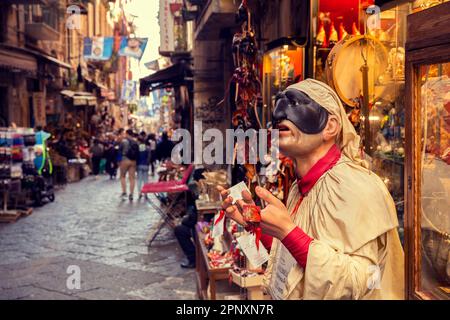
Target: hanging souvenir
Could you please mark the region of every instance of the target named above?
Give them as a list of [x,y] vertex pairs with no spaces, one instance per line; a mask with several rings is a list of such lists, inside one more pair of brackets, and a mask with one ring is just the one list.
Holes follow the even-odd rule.
[[352,35],[354,36],[358,36],[362,34],[360,33],[358,28],[357,27],[355,22],[353,22],[352,27]]
[[323,22],[321,22],[319,26],[319,30],[316,37],[316,45],[319,47],[326,47],[328,46],[326,38],[326,34]]
[[348,34],[346,30],[345,29],[344,24],[341,22],[339,26],[339,40],[341,40],[345,38]]
[[330,28],[329,44],[331,47],[335,45],[338,41],[338,34],[336,28],[335,30],[334,22],[332,22]]
[[247,224],[247,230],[253,234],[255,234],[255,243],[258,250],[259,250],[259,243],[261,238],[262,232],[262,230],[260,226],[261,218],[260,207],[259,207],[255,205],[244,205],[243,210],[243,216],[244,220]]

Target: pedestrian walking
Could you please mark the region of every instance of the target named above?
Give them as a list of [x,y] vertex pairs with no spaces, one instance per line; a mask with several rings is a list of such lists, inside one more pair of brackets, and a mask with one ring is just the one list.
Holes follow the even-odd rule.
[[133,196],[135,185],[136,172],[137,162],[139,155],[139,147],[134,137],[133,131],[129,129],[125,132],[125,136],[122,140],[119,147],[119,153],[121,156],[121,160],[119,166],[122,191],[121,199],[125,200],[127,196],[126,180],[126,176],[128,173],[129,183],[129,190],[130,192],[128,197],[131,202],[133,200]]
[[100,163],[103,157],[104,153],[104,148],[99,139],[95,138],[90,150],[92,157],[91,162],[92,160],[92,168],[95,179],[98,179],[98,177],[100,170]]
[[155,170],[156,152],[156,138],[154,133],[152,133],[148,135],[147,140],[147,144],[149,145],[151,153],[150,166],[151,171],[151,175],[154,176],[155,174]]
[[[148,183],[149,167],[151,159],[151,151],[149,146],[146,142],[146,137],[144,132],[143,136],[142,133],[139,138],[139,155],[137,165],[138,186],[139,194],[139,201],[143,196],[141,191],[144,184]],[[147,195],[144,196],[147,198]]]
[[116,179],[115,178],[117,174],[118,164],[118,146],[114,140],[110,140],[107,145],[107,147],[105,151],[106,165],[106,171],[109,175],[111,180],[112,179]]

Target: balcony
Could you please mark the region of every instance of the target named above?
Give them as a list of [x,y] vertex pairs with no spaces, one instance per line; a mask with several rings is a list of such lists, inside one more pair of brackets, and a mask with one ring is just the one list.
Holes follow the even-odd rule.
[[236,4],[231,0],[208,0],[204,7],[203,7],[199,17],[197,27],[195,31],[195,40],[219,40],[222,29],[230,28],[236,26],[235,19],[235,14],[238,8],[238,4]]
[[27,5],[32,4],[40,4],[45,5],[49,2],[46,0],[2,0],[2,2],[4,2],[8,4],[23,4]]
[[37,40],[58,41],[60,36],[59,29],[59,9],[55,6],[27,5],[29,6],[25,6],[25,32],[27,36],[33,39]]

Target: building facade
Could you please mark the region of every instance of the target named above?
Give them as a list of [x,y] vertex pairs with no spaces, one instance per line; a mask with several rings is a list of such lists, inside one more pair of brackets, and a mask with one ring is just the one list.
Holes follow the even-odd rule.
[[[87,93],[90,102],[86,104],[93,110],[102,106],[112,107],[120,96],[120,85],[127,76],[128,65],[125,57],[114,57],[115,60],[99,63],[85,61],[83,54],[83,46],[85,37],[114,37],[119,43],[119,36],[128,34],[128,26],[123,23],[123,9],[113,13],[114,6],[121,7],[121,1],[93,0],[9,0],[0,2],[0,126],[16,125],[26,127],[44,126],[50,123],[62,123],[67,112],[75,111],[71,109],[77,92]],[[89,122],[87,114],[84,121]]]

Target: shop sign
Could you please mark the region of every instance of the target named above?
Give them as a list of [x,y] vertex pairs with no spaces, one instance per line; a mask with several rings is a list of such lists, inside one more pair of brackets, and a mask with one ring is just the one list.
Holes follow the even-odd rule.
[[160,12],[159,16],[160,34],[160,52],[173,52],[175,43],[174,34],[174,23],[175,25],[173,10],[174,10],[182,5],[182,0],[160,0]]
[[56,106],[55,99],[47,99],[46,104],[46,113],[49,114],[55,114],[56,112]]
[[35,124],[35,126],[45,126],[46,124],[46,104],[45,93],[43,92],[34,92],[32,96],[33,105],[33,109]]

